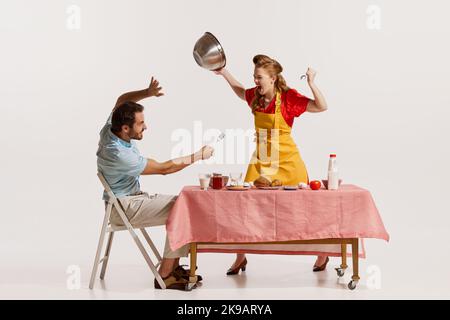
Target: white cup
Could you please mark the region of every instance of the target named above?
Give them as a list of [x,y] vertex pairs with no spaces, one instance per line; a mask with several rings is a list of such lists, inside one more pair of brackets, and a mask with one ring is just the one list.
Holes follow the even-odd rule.
[[211,175],[209,174],[199,174],[200,189],[201,188],[203,190],[207,190],[210,182]]

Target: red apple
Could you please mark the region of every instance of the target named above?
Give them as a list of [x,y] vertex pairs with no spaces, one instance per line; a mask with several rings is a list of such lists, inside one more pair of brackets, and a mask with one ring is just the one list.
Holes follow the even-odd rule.
[[310,182],[310,188],[313,190],[319,190],[321,187],[321,182],[317,180],[314,180]]

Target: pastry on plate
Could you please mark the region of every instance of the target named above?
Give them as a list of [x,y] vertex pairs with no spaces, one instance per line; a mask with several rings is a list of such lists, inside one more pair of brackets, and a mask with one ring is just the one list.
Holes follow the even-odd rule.
[[270,186],[273,187],[277,187],[282,186],[282,182],[280,180],[276,179],[273,181],[272,182]]
[[264,176],[259,176],[254,182],[254,186],[257,187],[270,187],[272,182],[270,179]]

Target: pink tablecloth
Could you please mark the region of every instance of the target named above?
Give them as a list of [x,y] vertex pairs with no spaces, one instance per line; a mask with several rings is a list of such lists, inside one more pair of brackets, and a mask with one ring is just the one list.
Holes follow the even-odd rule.
[[[369,191],[353,185],[342,185],[338,191],[331,191],[323,189],[317,191],[307,190],[262,190],[254,189],[246,191],[213,190],[203,191],[198,187],[190,186],[183,188],[169,216],[166,226],[171,248],[175,249],[192,242],[231,243],[248,242],[267,242],[337,238],[376,238],[390,241],[375,204]],[[324,254],[340,256],[340,245],[271,245],[235,245],[224,247],[211,245],[199,247],[199,252],[236,252],[284,254]],[[361,245],[360,256],[365,257],[364,245]]]

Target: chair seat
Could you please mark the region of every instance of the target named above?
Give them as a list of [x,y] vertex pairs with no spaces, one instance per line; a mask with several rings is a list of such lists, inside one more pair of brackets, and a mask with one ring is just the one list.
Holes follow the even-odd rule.
[[[108,227],[107,232],[114,232],[127,230],[127,227],[124,225],[116,225],[110,224]],[[133,229],[140,229],[145,228],[154,227],[154,225],[148,224],[144,224],[140,225],[132,225]]]

